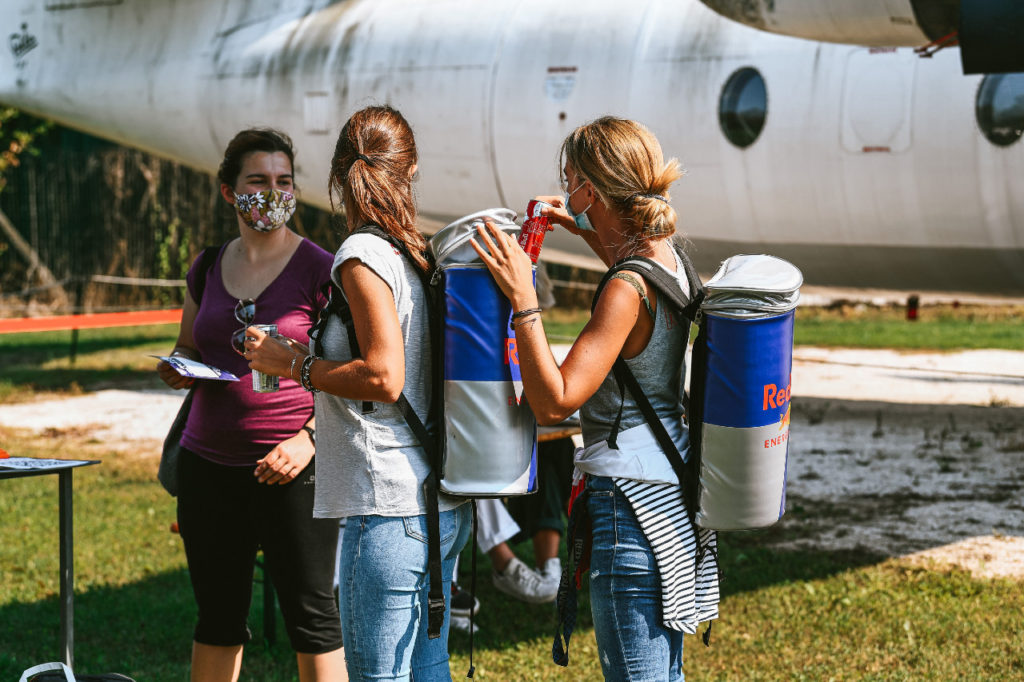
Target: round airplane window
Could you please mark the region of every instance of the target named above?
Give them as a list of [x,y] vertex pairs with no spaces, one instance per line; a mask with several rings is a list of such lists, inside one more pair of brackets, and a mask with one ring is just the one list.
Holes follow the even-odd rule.
[[744,148],[750,145],[756,140],[764,126],[767,106],[765,81],[756,69],[749,67],[744,67],[733,73],[723,87],[719,105],[719,119],[722,130],[729,141],[740,148]]
[[1010,73],[1008,74],[989,74],[984,77],[978,91],[976,103],[976,115],[978,124],[986,138],[995,145],[1008,146],[1020,139],[1024,133],[1024,73]]

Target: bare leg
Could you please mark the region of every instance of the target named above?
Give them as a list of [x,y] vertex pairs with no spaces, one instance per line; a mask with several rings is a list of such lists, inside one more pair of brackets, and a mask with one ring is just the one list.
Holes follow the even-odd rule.
[[209,645],[193,642],[191,665],[191,682],[236,682],[239,676],[242,659],[243,649],[242,645],[232,646],[219,646]]
[[297,653],[297,659],[300,682],[344,682],[348,680],[343,647],[330,652],[319,654],[309,654]]
[[559,547],[561,539],[561,535],[557,531],[550,529],[540,529],[533,537],[533,542],[536,566],[543,568],[544,564],[547,560],[558,556]]
[[493,567],[496,572],[503,572],[510,562],[514,555],[506,542],[501,542],[490,550],[488,552]]

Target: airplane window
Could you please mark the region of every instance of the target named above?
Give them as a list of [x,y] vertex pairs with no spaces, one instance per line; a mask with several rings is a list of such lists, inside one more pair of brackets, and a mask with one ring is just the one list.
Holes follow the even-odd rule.
[[722,131],[730,142],[743,149],[753,143],[759,135],[764,125],[767,105],[765,83],[759,72],[752,67],[743,67],[730,76],[722,90],[719,107],[719,118]]
[[1024,133],[1024,73],[1010,73],[1008,74],[990,74],[985,76],[979,88],[976,103],[976,114],[978,124],[986,138],[995,145],[1007,146],[1017,141]]

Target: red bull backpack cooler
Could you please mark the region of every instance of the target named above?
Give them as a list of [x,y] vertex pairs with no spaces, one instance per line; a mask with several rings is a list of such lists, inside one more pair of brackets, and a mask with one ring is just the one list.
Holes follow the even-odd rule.
[[477,497],[501,497],[533,493],[537,488],[537,426],[533,413],[525,402],[520,403],[521,384],[513,336],[509,330],[510,304],[469,242],[484,219],[489,219],[505,232],[518,233],[515,211],[502,208],[484,211],[464,217],[437,232],[429,242],[435,261],[435,278],[431,286],[441,286],[443,294],[443,316],[444,442],[440,489],[448,494]]
[[699,442],[700,459],[697,525],[714,530],[734,530],[758,528],[776,523],[784,512],[790,414],[790,396],[794,317],[803,277],[798,269],[786,261],[768,255],[739,255],[728,258],[706,285],[707,295],[701,307],[706,346],[695,354],[694,367],[703,374],[702,395],[691,396],[701,413],[694,440]]

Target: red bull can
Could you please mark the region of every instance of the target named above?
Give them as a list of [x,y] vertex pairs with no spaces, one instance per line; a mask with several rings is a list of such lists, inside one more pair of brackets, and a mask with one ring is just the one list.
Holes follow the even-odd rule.
[[538,260],[546,232],[553,229],[549,219],[541,214],[542,209],[551,205],[537,200],[530,200],[527,206],[525,219],[518,238],[518,243],[530,257],[535,264]]

